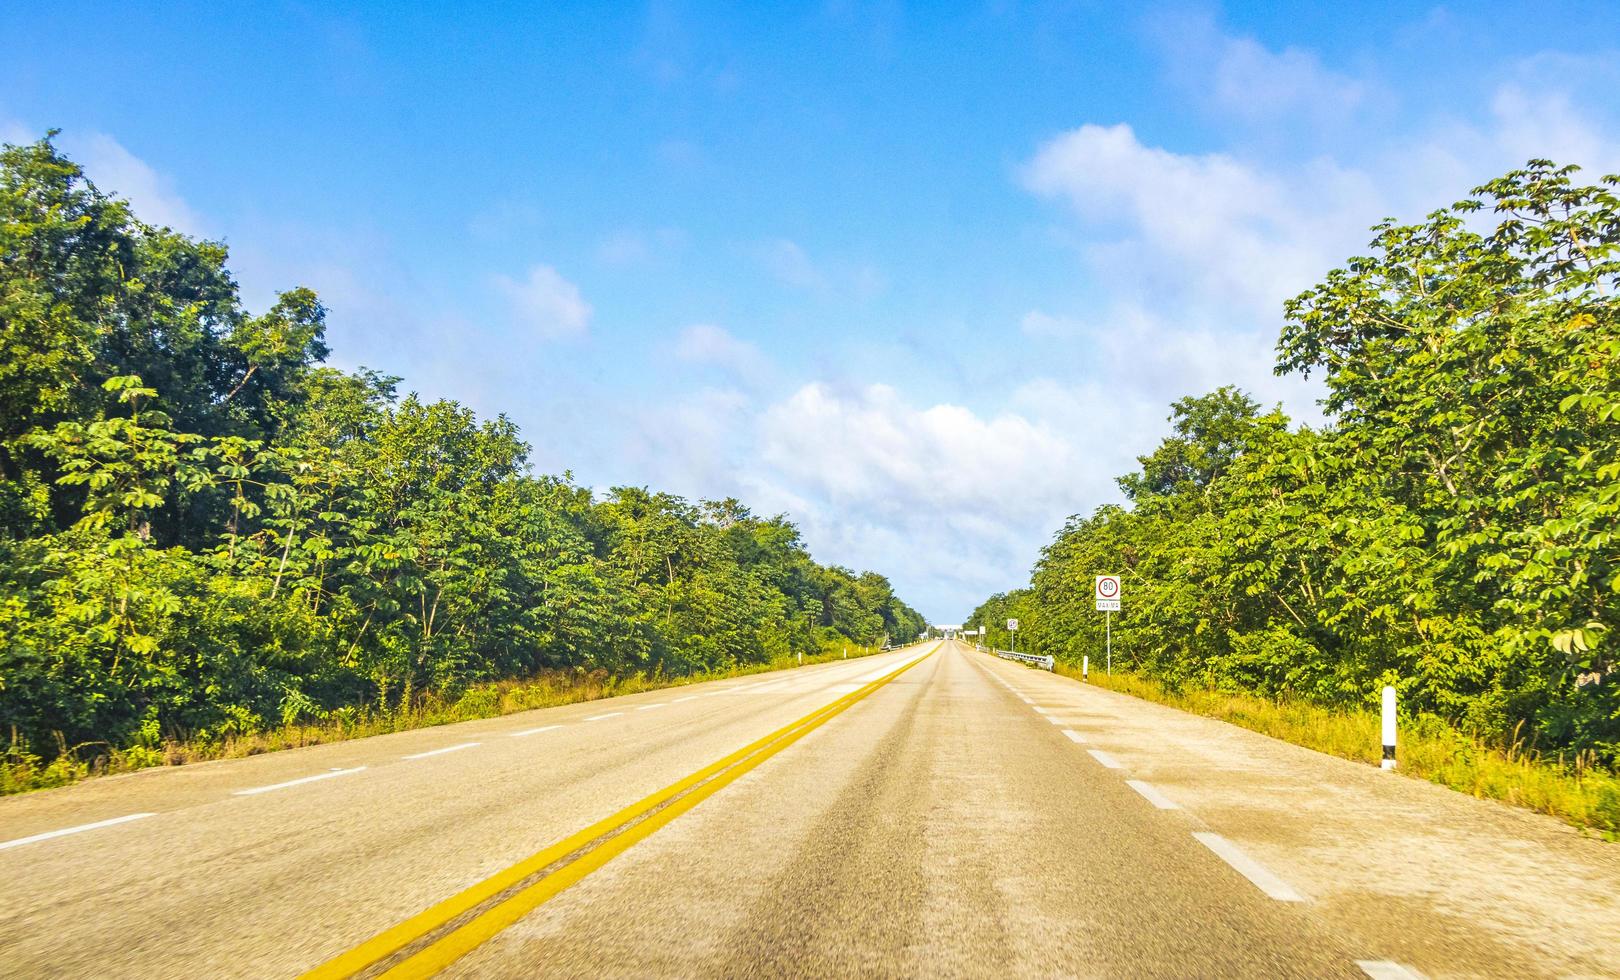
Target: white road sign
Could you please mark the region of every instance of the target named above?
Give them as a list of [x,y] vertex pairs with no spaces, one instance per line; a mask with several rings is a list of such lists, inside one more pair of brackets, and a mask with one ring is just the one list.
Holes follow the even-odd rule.
[[1095,607],[1097,611],[1120,611],[1121,583],[1118,575],[1097,575],[1095,579],[1094,589],[1095,597]]
[[1017,619],[1007,619],[1007,630],[1017,632],[1019,623]]

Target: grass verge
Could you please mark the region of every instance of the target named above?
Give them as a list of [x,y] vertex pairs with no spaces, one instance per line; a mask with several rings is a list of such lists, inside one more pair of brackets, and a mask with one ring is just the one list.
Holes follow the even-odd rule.
[[[157,746],[114,747],[102,742],[64,748],[48,762],[15,741],[0,758],[0,796],[66,785],[94,776],[131,772],[151,767],[248,756],[287,749],[501,716],[525,711],[784,669],[800,665],[795,657],[781,657],[771,661],[679,677],[657,675],[610,676],[605,672],[553,671],[522,680],[510,680],[473,685],[454,700],[434,691],[420,694],[406,704],[382,711],[366,705],[334,710],[321,719],[203,741],[167,742]],[[802,660],[805,666],[844,658],[842,644]],[[846,648],[850,659],[881,653],[881,648],[850,645]]]
[[[1590,757],[1548,757],[1517,744],[1502,749],[1458,730],[1437,716],[1423,715],[1403,719],[1397,751],[1398,773],[1425,779],[1479,798],[1495,800],[1557,817],[1609,840],[1620,840],[1620,774],[1594,764]],[[1308,703],[1206,689],[1173,691],[1156,680],[1118,671],[1112,676],[1091,674],[1089,684],[1224,721],[1321,752],[1377,766],[1381,758],[1380,723],[1377,713],[1362,709],[1329,708]],[[1080,680],[1079,667],[1058,662],[1056,672]]]

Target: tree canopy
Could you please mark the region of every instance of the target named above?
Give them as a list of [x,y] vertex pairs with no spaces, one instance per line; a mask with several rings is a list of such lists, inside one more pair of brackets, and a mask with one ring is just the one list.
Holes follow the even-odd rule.
[[925,624],[879,574],[816,564],[789,519],[757,516],[736,500],[694,502],[641,487],[618,487],[599,500],[567,476],[533,474],[519,429],[505,417],[481,420],[460,404],[399,393],[400,379],[370,371],[347,373],[325,366],[325,309],[310,289],[288,289],[261,315],[244,310],[222,246],[142,223],[124,201],[100,192],[49,138],[0,150],[0,728],[44,750],[91,741],[122,745],[216,736],[321,716],[360,704],[392,705],[422,690],[453,691],[475,681],[527,675],[544,668],[677,674],[760,662],[845,641],[867,644],[915,635]]
[[1009,614],[1021,619],[1020,639],[1042,651],[1073,658],[1100,650],[1103,624],[1090,599],[1093,574],[1122,572],[1126,602],[1114,622],[1115,660],[1166,680],[1302,697],[1328,704],[1372,704],[1382,684],[1396,684],[1407,703],[1489,736],[1527,737],[1543,748],[1589,750],[1613,761],[1620,752],[1620,677],[1615,674],[1616,589],[1620,589],[1620,304],[1620,177],[1577,183],[1577,169],[1536,159],[1415,224],[1376,225],[1370,249],[1287,303],[1276,370],[1322,378],[1329,424],[1299,428],[1231,387],[1174,404],[1173,434],[1118,483],[1131,504],[1071,518],[1038,559],[1029,588],[988,600],[969,620],[995,628]]

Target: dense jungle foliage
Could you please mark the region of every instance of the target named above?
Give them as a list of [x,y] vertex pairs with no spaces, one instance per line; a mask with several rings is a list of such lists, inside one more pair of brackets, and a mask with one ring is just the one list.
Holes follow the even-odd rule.
[[1535,160],[1416,224],[1380,223],[1370,250],[1286,304],[1277,371],[1322,377],[1326,425],[1298,427],[1231,386],[1172,405],[1173,433],[1118,483],[1129,503],[1073,517],[1041,553],[1028,588],[987,599],[967,621],[990,627],[989,641],[1006,646],[1005,619],[1020,619],[1019,646],[1073,660],[1102,653],[1104,620],[1091,601],[1094,574],[1123,574],[1123,611],[1113,618],[1115,662],[1174,686],[1200,685],[1340,705],[1370,705],[1386,682],[1401,690],[1403,710],[1431,712],[1484,737],[1588,754],[1612,763],[1620,753],[1620,674],[1615,673],[1616,590],[1620,587],[1620,301],[1620,211],[1614,175],[1583,186],[1575,168]]
[[457,403],[399,395],[397,377],[325,368],[324,311],[314,292],[293,288],[257,316],[243,310],[223,246],[141,223],[125,202],[101,192],[48,139],[0,150],[0,724],[15,754],[214,738],[324,718],[368,704],[386,709],[427,690],[439,697],[473,682],[557,669],[674,675],[760,662],[841,642],[914,637],[925,621],[896,597],[884,576],[815,564],[785,517],[759,518],[735,500],[690,502],[669,494],[622,486],[600,500],[568,478],[531,474],[525,442],[506,417],[482,421]]

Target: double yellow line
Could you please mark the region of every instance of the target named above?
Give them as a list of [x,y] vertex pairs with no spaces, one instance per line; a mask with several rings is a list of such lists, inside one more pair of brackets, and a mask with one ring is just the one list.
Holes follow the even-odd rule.
[[[936,652],[938,645],[933,650],[817,710],[400,923],[304,974],[302,980],[327,980],[352,977],[439,932],[444,933],[378,974],[390,978],[428,977],[435,974],[693,807]],[[523,883],[559,863],[532,883]]]

